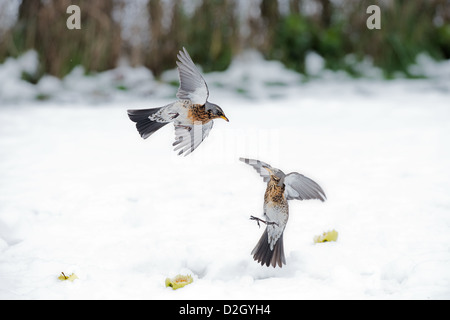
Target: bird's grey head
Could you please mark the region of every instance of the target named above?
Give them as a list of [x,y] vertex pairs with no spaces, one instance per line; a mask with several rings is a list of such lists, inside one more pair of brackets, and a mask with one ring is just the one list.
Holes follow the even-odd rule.
[[208,113],[209,111],[213,119],[214,118],[221,118],[229,122],[228,118],[225,115],[223,111],[218,105],[211,103],[207,101],[205,104],[205,108]]
[[277,182],[279,186],[282,186],[284,184],[284,180],[285,176],[284,172],[281,170],[280,169],[263,166],[269,173],[271,178],[272,179],[276,182]]

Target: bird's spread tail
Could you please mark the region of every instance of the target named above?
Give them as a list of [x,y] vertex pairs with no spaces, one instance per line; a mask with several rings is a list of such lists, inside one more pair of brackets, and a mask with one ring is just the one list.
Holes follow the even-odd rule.
[[253,256],[254,260],[263,265],[276,267],[276,265],[282,268],[282,264],[286,264],[284,253],[283,238],[283,233],[280,237],[275,244],[272,251],[269,245],[267,227],[264,232],[256,246],[251,253]]
[[128,115],[131,121],[136,122],[136,127],[139,133],[143,139],[147,138],[159,129],[169,122],[159,122],[150,120],[149,117],[160,110],[162,108],[151,108],[153,109],[129,110],[128,111]]

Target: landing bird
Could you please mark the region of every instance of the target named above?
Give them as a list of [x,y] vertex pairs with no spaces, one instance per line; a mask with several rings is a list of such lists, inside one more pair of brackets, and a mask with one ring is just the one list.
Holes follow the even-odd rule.
[[136,128],[143,139],[146,139],[159,129],[171,122],[174,122],[176,138],[174,144],[176,150],[180,150],[178,154],[182,154],[187,155],[194,151],[198,146],[208,135],[213,126],[213,119],[220,118],[229,121],[222,110],[218,105],[208,102],[209,92],[206,82],[196,67],[186,49],[183,47],[183,51],[179,51],[177,64],[179,73],[180,86],[176,95],[179,100],[168,105],[158,108],[134,110],[128,110],[128,115],[131,120],[136,123]]
[[267,184],[264,200],[264,216],[265,220],[252,216],[249,218],[258,222],[266,223],[266,228],[262,236],[256,246],[251,253],[255,261],[263,265],[276,267],[276,265],[282,268],[282,264],[286,264],[283,245],[283,233],[287,223],[289,214],[288,201],[294,199],[301,200],[318,199],[325,202],[326,197],[324,191],[317,183],[301,174],[293,172],[286,175],[281,170],[272,167],[268,164],[258,160],[240,158],[240,160],[252,166],[260,175]]

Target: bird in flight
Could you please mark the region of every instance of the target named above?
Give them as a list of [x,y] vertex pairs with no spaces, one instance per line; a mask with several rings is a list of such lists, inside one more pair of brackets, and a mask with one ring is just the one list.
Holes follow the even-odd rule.
[[175,141],[173,144],[175,152],[179,150],[178,154],[186,156],[195,150],[203,140],[207,137],[213,126],[213,119],[221,118],[229,122],[222,109],[218,105],[208,102],[209,92],[206,82],[192,60],[187,50],[183,47],[183,51],[179,51],[177,64],[179,73],[180,86],[176,95],[179,100],[165,106],[157,108],[145,109],[127,110],[130,120],[136,123],[136,128],[143,139],[146,139],[159,129],[172,121],[175,128]]
[[324,191],[317,183],[301,174],[294,172],[286,174],[279,169],[271,167],[270,165],[261,161],[252,159],[240,158],[240,160],[252,166],[260,175],[267,184],[264,200],[263,213],[265,220],[252,216],[249,218],[257,221],[258,225],[261,222],[266,224],[266,228],[259,241],[251,253],[254,260],[263,265],[276,267],[286,263],[283,244],[283,235],[288,219],[289,213],[288,200],[294,199],[301,200],[318,199],[325,202],[326,197]]

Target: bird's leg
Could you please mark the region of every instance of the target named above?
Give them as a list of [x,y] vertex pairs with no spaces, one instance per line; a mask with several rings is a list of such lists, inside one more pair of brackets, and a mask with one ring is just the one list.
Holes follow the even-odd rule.
[[180,127],[186,129],[187,131],[191,131],[192,128],[190,126],[184,125],[179,125],[181,124],[177,125],[177,127]]
[[260,226],[260,222],[265,223],[267,225],[274,225],[278,226],[279,225],[275,222],[271,222],[263,220],[257,217],[252,216],[251,215],[250,220],[256,220],[259,228]]

